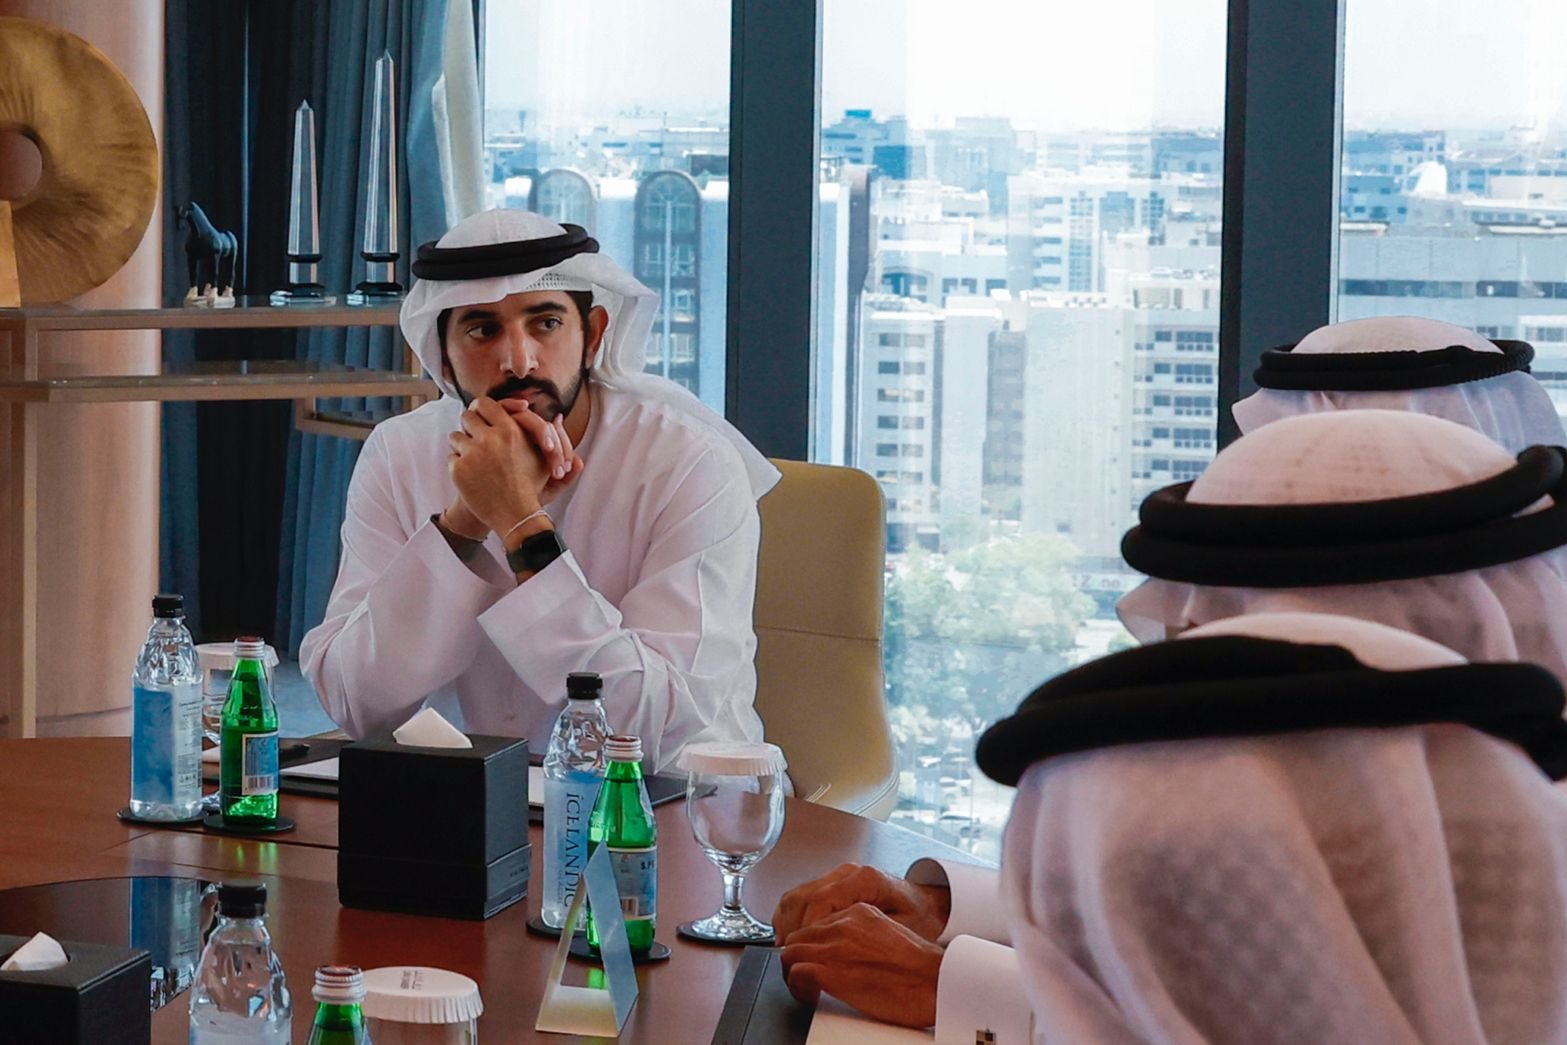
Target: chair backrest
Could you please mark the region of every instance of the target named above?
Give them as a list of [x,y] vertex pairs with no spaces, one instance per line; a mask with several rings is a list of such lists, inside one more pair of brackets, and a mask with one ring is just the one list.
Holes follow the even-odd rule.
[[774,460],[784,477],[759,503],[761,533],[755,619],[758,643],[756,705],[769,740],[783,747],[798,795],[807,798],[826,786],[818,801],[825,805],[885,820],[897,798],[897,771],[884,700],[882,662],[885,526],[881,488],[868,474],[851,468]]

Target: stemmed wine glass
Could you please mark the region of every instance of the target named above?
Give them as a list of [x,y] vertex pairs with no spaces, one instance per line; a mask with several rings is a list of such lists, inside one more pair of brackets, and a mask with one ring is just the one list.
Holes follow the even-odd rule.
[[678,926],[681,934],[716,943],[747,944],[772,940],[773,926],[754,918],[745,908],[742,899],[743,878],[751,868],[771,851],[781,832],[784,820],[785,758],[778,746],[766,743],[714,742],[691,745],[682,754],[680,765],[689,772],[686,806],[695,839],[723,875],[723,906],[712,916]]

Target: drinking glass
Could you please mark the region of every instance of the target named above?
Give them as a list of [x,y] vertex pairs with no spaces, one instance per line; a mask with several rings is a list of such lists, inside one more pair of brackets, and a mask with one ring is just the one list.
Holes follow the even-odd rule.
[[[203,735],[213,744],[220,743],[222,713],[227,697],[234,663],[233,642],[202,643],[196,647],[201,672],[203,697],[202,720]],[[269,687],[273,682],[273,669],[279,664],[276,650],[267,645],[263,661]]]
[[724,902],[715,915],[679,926],[680,933],[711,942],[738,944],[765,942],[773,938],[772,926],[755,918],[744,907],[742,896],[745,874],[773,848],[784,825],[785,761],[781,750],[773,744],[717,742],[692,745],[682,755],[681,765],[689,772],[686,806],[695,839],[722,874]]

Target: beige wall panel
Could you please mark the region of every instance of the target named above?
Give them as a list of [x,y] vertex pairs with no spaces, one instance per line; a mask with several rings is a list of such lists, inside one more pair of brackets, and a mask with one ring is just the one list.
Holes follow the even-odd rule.
[[[156,404],[52,405],[39,410],[39,498],[38,730],[42,734],[90,734],[127,731],[131,670],[150,618],[149,599],[157,584],[159,409]],[[0,0],[0,14],[37,18],[76,33],[102,50],[137,89],[161,147],[163,104],[164,4],[158,0]],[[41,375],[152,372],[159,363],[161,336],[158,332],[45,333],[40,343]],[[110,281],[71,303],[83,307],[150,307],[161,299],[161,200],[138,251]],[[0,636],[14,649],[16,621],[8,619]],[[16,579],[0,576],[0,596],[10,598]]]

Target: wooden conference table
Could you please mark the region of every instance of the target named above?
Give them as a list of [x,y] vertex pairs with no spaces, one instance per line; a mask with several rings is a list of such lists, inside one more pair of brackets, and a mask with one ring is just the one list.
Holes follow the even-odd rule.
[[[62,881],[135,875],[171,875],[207,878],[261,876],[269,885],[269,925],[294,997],[294,1041],[305,1041],[315,1008],[309,992],[315,967],[337,961],[368,968],[410,963],[451,969],[475,978],[482,990],[481,1042],[572,1041],[532,1031],[555,941],[528,934],[524,922],[539,910],[536,889],[522,902],[484,922],[385,914],[338,907],[336,887],[337,802],[327,799],[284,794],[282,811],[299,823],[296,831],[265,841],[123,824],[113,814],[126,800],[129,749],[125,738],[0,740],[0,889]],[[675,925],[714,912],[721,899],[720,875],[693,841],[683,803],[673,802],[657,807],[660,856],[658,937],[674,951],[670,961],[637,968],[641,992],[621,1041],[706,1044],[712,1037],[742,951],[687,941],[675,935]],[[746,902],[752,912],[766,919],[784,891],[845,861],[867,863],[899,875],[917,858],[932,855],[964,860],[966,855],[911,832],[791,798],[783,834],[774,851],[747,877]],[[153,1042],[186,1042],[185,994],[153,1015]],[[541,830],[532,828],[534,882],[541,880]],[[573,962],[570,982],[584,982],[585,966]]]

